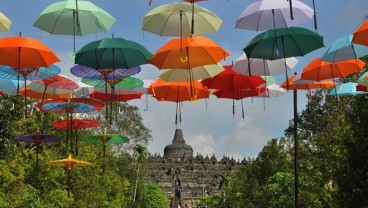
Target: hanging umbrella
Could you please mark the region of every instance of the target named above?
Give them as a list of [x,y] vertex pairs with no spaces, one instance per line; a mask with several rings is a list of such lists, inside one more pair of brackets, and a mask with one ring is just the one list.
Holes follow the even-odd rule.
[[0,32],[7,32],[9,29],[11,25],[11,21],[2,13],[0,11]]
[[77,51],[75,59],[75,64],[79,64],[90,67],[96,69],[115,69],[122,68],[127,69],[135,67],[140,65],[147,64],[151,57],[151,53],[143,46],[136,42],[128,40],[121,38],[106,38],[100,40],[94,41],[87,44]]
[[[248,58],[257,58],[262,59],[273,60],[298,56],[303,56],[311,52],[324,46],[323,43],[323,37],[311,31],[304,28],[290,27],[291,28],[275,29],[269,30],[258,35],[250,41],[244,49],[243,49],[246,54]],[[285,70],[286,80],[288,80],[287,66],[285,65]]]
[[30,83],[32,84],[27,85],[27,93],[24,91],[26,91],[26,87],[21,88],[19,92],[21,96],[26,96],[30,98],[41,100],[41,103],[43,100],[54,99],[69,98],[72,91],[68,90],[63,90],[55,88],[49,87],[46,89],[44,85],[39,84],[35,83]]
[[[54,76],[49,78],[45,78],[40,80],[34,80],[33,82],[43,86],[43,91],[40,91],[45,95],[42,97],[46,97],[46,92],[57,94],[65,93],[64,94],[70,93],[70,91],[78,88],[78,84],[71,80],[65,77],[57,75]],[[62,98],[69,98],[66,96],[62,96],[64,97],[59,97]],[[40,92],[38,87],[38,90],[34,90]],[[47,90],[51,88],[51,90],[49,91]],[[42,102],[43,100],[45,98],[42,98]]]
[[368,86],[368,73],[366,72],[358,79],[358,83],[364,86]]
[[[155,8],[149,12],[144,16],[142,26],[142,30],[156,34],[162,36],[178,36],[182,37],[195,35],[194,36],[202,35],[218,31],[223,21],[217,16],[208,10],[194,4],[182,3],[176,2],[173,3],[162,5]],[[198,20],[194,26],[194,19]]]
[[367,92],[359,91],[357,91],[357,87],[358,83],[348,82],[347,83],[343,83],[337,86],[328,93],[327,95],[338,96],[358,95],[361,94],[367,94]]
[[71,68],[70,72],[74,75],[82,78],[86,78],[104,80],[111,80],[120,79],[131,76],[137,74],[141,71],[141,67],[137,66],[132,68],[127,69],[123,68],[111,69],[95,69],[87,66],[81,65],[76,65]]
[[[105,94],[107,97],[107,89],[111,88],[112,94],[110,102],[111,102],[110,111],[110,124],[112,124],[112,110],[113,98],[115,93],[115,89],[131,89],[141,87],[143,86],[143,81],[137,78],[131,77],[127,77],[117,80],[99,80],[95,79],[83,78],[81,81],[86,84],[90,85],[96,88],[105,88]],[[106,104],[106,119],[108,118],[107,103]]]
[[286,67],[287,70],[291,70],[297,65],[298,61],[296,58],[292,57],[284,59],[270,60],[260,59],[254,58],[248,59],[246,54],[244,52],[235,62],[233,68],[233,70],[238,72],[244,75],[251,76],[272,75],[284,72]]
[[265,83],[259,86],[262,87],[266,87],[270,85],[278,83],[277,82],[277,80],[272,76],[260,76],[261,78],[265,80],[266,83]]
[[366,64],[364,61],[357,59],[345,60],[347,61],[333,62],[335,63],[323,61],[321,57],[320,57],[311,61],[303,70],[301,75],[301,79],[304,80],[312,80],[319,81],[328,79],[341,78],[345,77],[351,74],[359,72],[363,69]]
[[344,61],[352,59],[357,59],[362,57],[368,55],[368,47],[357,44],[352,43],[353,35],[349,35],[341,38],[335,41],[325,53],[322,57],[323,62],[324,61],[331,62],[335,62]]
[[212,78],[225,70],[220,64],[210,64],[212,65],[207,65],[195,67],[190,70],[182,69],[163,69],[159,77],[167,82],[187,82],[191,81],[191,77],[195,80],[199,80],[208,78]]
[[354,31],[353,36],[352,43],[360,44],[361,45],[368,46],[368,42],[367,38],[368,32],[368,20],[366,20]]
[[303,23],[312,19],[314,14],[313,9],[308,6],[301,1],[293,0],[293,13],[294,19],[290,18],[289,7],[289,3],[284,0],[260,0],[262,1],[257,1],[249,5],[245,9],[237,19],[236,22],[236,28],[258,31],[263,30],[275,29],[282,28],[286,28],[297,25]]
[[78,130],[81,129],[95,128],[99,126],[100,124],[100,122],[95,120],[83,119],[73,119],[71,125],[67,120],[63,120],[55,122],[51,125],[55,128],[61,130],[68,130],[70,126],[72,126],[71,130],[75,129],[76,141],[75,139],[76,145],[75,143],[76,149],[76,155],[78,155]]
[[39,16],[35,23],[32,25],[51,34],[66,35],[73,35],[74,49],[75,54],[75,36],[79,36],[101,32],[106,32],[114,24],[115,20],[111,15],[104,10],[98,7],[90,1],[71,0],[67,0],[54,3],[45,8]]
[[[24,80],[24,107],[25,115],[26,119],[28,117],[27,108],[27,80],[32,80],[32,81],[41,79],[45,79],[54,76],[59,73],[60,73],[61,69],[55,65],[51,65],[50,67],[46,67],[34,68],[33,67],[23,68],[19,70],[14,70],[9,66],[0,66],[0,78],[5,79],[17,79],[19,83],[20,78],[21,76]],[[19,86],[17,90],[17,96],[19,93]]]
[[364,86],[359,83],[358,84],[356,87],[356,89],[357,91],[368,92],[368,87]]
[[38,172],[38,165],[39,145],[45,143],[58,142],[62,139],[58,136],[54,135],[45,135],[38,133],[34,133],[36,134],[27,134],[19,135],[14,137],[13,140],[19,142],[33,143],[36,144],[36,172]]
[[[17,95],[18,89],[17,91],[18,81],[16,80],[0,79],[0,90],[4,93],[8,95]],[[21,88],[23,86],[23,82],[19,82]]]
[[265,88],[265,92],[264,92],[261,94],[256,97],[261,97],[272,98],[282,96],[285,94],[286,90],[278,85],[279,84],[272,84],[270,85]]
[[106,134],[87,135],[82,138],[81,141],[89,143],[96,145],[102,145],[103,147],[103,172],[105,172],[106,168],[106,145],[116,144],[120,144],[129,142],[129,140],[128,138],[117,135],[112,135],[108,134],[104,133]]
[[95,90],[91,93],[91,98],[103,101],[112,101],[110,100],[121,102],[127,102],[134,99],[141,99],[141,98],[143,94],[142,92],[132,93],[128,94],[122,93],[115,93],[114,96],[111,94],[110,93],[106,94],[104,92],[102,93]]
[[223,49],[210,39],[205,37],[183,37],[182,44],[180,39],[173,39],[169,41],[154,54],[149,62],[154,65],[160,69],[189,69],[200,66],[212,64],[216,64],[227,57],[229,53]]
[[72,140],[73,136],[72,126],[73,122],[73,114],[76,113],[86,113],[99,110],[104,107],[104,103],[98,100],[82,98],[70,98],[68,99],[63,99],[47,100],[42,102],[37,105],[38,108],[42,111],[61,114],[66,114],[66,117],[69,123],[70,127],[69,131],[67,130],[66,135],[66,143],[68,143],[68,137],[69,133],[70,130],[70,150],[73,151],[73,144]]
[[181,111],[179,110],[179,106],[181,102],[188,101],[195,102],[199,99],[208,98],[210,93],[208,89],[204,85],[197,81],[194,81],[193,85],[187,82],[166,82],[162,79],[158,79],[152,83],[148,89],[148,93],[155,97],[159,101],[165,101],[176,102],[176,114],[175,123],[177,126],[178,114],[179,112],[179,121],[181,121]]
[[68,198],[70,198],[71,181],[70,174],[73,168],[73,167],[77,166],[84,167],[91,166],[94,164],[87,162],[83,161],[72,158],[71,154],[69,154],[68,158],[60,160],[50,161],[47,163],[48,165],[59,166],[64,166],[67,172],[68,178]]

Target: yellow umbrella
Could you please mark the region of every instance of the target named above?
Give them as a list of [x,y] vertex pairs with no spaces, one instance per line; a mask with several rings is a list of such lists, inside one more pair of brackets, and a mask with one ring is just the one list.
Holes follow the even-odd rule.
[[91,163],[79,160],[73,159],[71,154],[69,154],[68,158],[59,160],[51,161],[47,162],[48,165],[59,166],[63,166],[66,168],[68,176],[68,198],[70,198],[70,185],[71,187],[70,180],[70,173],[72,170],[74,166],[82,166],[80,167],[92,166],[93,164]]
[[0,12],[0,32],[7,32],[9,30],[11,23],[11,22],[4,14]]

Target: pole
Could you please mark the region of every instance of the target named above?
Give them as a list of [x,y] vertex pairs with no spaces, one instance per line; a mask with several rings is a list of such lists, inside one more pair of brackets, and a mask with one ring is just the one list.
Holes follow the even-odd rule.
[[106,165],[106,145],[104,142],[103,147],[103,173],[105,173]]
[[68,198],[70,198],[70,194],[71,184],[70,171],[71,170],[67,169],[68,181]]
[[299,188],[298,169],[298,151],[297,126],[297,90],[294,90],[293,92],[294,110],[294,126],[293,130],[294,140],[294,169],[295,179],[294,183],[295,193],[295,208],[298,208],[299,206],[298,200]]

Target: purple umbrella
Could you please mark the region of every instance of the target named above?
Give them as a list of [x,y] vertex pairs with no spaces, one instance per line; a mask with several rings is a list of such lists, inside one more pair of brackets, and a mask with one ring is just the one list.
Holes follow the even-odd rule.
[[13,138],[14,141],[21,142],[32,143],[36,144],[36,172],[38,172],[38,164],[39,146],[40,144],[45,143],[58,142],[62,139],[58,136],[54,135],[45,135],[38,133],[34,133],[36,134],[28,134],[18,135],[14,137]]

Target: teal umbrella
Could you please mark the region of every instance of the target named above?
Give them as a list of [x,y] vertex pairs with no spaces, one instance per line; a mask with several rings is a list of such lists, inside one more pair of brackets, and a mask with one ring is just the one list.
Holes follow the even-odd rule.
[[357,91],[356,87],[358,83],[348,82],[339,85],[331,90],[328,94],[328,95],[341,96],[356,95],[363,94],[367,94],[367,92],[359,91]]
[[77,51],[75,59],[75,64],[79,64],[97,69],[112,69],[123,68],[127,69],[135,67],[140,65],[147,64],[150,59],[152,55],[145,47],[138,43],[133,41],[127,40],[123,38],[107,38],[91,42],[84,46],[79,50]]
[[366,46],[361,45],[352,43],[353,35],[349,35],[343,37],[336,40],[325,53],[322,57],[322,61],[335,62],[344,61],[352,59],[357,59],[362,57],[368,55],[368,47]]
[[[243,50],[246,54],[248,58],[254,58],[270,60],[283,59],[291,57],[303,56],[311,52],[324,46],[323,37],[319,35],[314,32],[304,28],[296,27],[291,27],[289,28],[273,29],[262,33],[253,38],[246,46]],[[285,71],[286,79],[288,81],[287,66],[285,61]]]
[[273,60],[290,57],[303,56],[311,52],[324,46],[323,37],[319,35],[314,32],[304,28],[296,27],[287,28],[275,29],[269,30],[258,35],[254,38],[247,44],[243,50],[249,58],[256,58],[269,60]]
[[91,144],[103,146],[103,172],[105,172],[106,166],[106,145],[119,144],[130,142],[128,138],[117,135],[106,134],[105,132],[105,134],[101,134],[89,135],[84,136],[81,140],[81,141],[86,142]]
[[90,1],[78,0],[67,0],[54,3],[50,5],[45,9],[41,13],[36,21],[33,25],[34,26],[51,34],[66,35],[73,35],[74,41],[74,53],[75,51],[75,36],[79,36],[101,32],[105,32],[114,24],[115,20],[111,15],[104,10],[98,7]]

